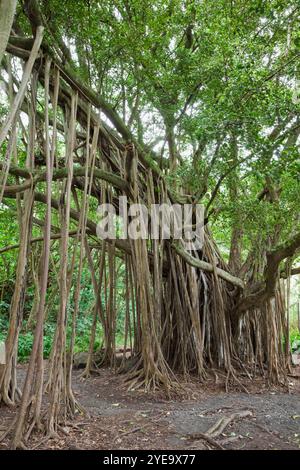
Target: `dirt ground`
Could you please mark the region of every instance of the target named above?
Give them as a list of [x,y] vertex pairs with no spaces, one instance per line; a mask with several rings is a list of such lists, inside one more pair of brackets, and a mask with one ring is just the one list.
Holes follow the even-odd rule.
[[[230,384],[229,392],[225,393],[224,382],[221,378],[216,382],[215,377],[208,378],[204,385],[196,382],[187,384],[187,394],[167,401],[162,394],[146,394],[140,391],[127,391],[122,376],[114,374],[110,369],[100,369],[99,373],[86,380],[80,380],[81,370],[74,371],[74,388],[76,397],[86,410],[87,414],[79,414],[74,421],[68,423],[60,437],[41,444],[41,436],[34,436],[30,442],[29,448],[50,449],[149,449],[153,450],[160,449],[184,450],[189,449],[214,449],[214,445],[199,437],[199,433],[204,433],[223,417],[229,417],[234,413],[246,410],[250,412],[248,416],[233,420],[214,441],[226,449],[278,449],[300,449],[300,369],[293,370],[293,377],[289,376],[289,387],[268,387],[261,378],[253,382],[243,377],[243,385],[248,388],[249,393],[239,390],[235,384]],[[3,406],[0,409],[0,431],[5,430],[15,415],[15,411]],[[20,380],[24,378],[25,366],[21,365],[18,369]],[[8,439],[0,443],[0,449],[7,449],[9,445]]]

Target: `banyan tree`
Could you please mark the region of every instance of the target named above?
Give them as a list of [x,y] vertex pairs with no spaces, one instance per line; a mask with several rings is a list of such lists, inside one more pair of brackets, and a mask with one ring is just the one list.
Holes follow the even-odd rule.
[[[49,437],[60,431],[62,423],[82,409],[72,392],[72,367],[81,293],[84,286],[83,269],[88,266],[93,292],[92,326],[85,377],[93,372],[98,323],[102,330],[101,361],[123,372],[127,387],[151,390],[162,388],[168,395],[180,391],[183,378],[198,377],[200,386],[209,373],[225,375],[227,387],[233,381],[239,385],[239,374],[262,374],[269,382],[284,381],[290,364],[287,315],[289,278],[299,270],[293,266],[300,246],[299,215],[299,102],[297,91],[299,69],[298,2],[269,2],[258,9],[257,2],[197,1],[144,2],[132,1],[0,1],[0,55],[1,65],[0,196],[2,221],[12,218],[18,227],[17,244],[0,247],[2,259],[12,250],[17,253],[13,289],[9,305],[9,324],[5,344],[6,363],[0,366],[0,402],[9,406],[18,406],[17,416],[5,434],[12,435],[12,448],[25,447],[32,432],[37,430]],[[128,204],[204,205],[203,244],[188,251],[182,241],[171,238],[101,239],[97,231],[97,206],[111,203],[117,210],[124,195]],[[30,317],[34,339],[24,383],[20,385],[16,372],[19,334],[23,326],[26,297],[29,286],[35,291]],[[124,351],[129,348],[132,356],[115,365],[117,308],[115,299],[121,275],[125,308],[123,323]],[[46,371],[43,353],[44,330],[49,307],[55,305],[56,326]],[[58,256],[55,264],[51,255],[55,247]],[[241,9],[250,21],[241,21]],[[72,331],[67,339],[67,323]],[[221,238],[229,240],[226,248]]]

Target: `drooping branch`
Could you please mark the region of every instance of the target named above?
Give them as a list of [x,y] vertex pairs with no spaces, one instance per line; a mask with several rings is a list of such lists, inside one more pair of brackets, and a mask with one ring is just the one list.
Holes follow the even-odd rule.
[[204,271],[212,273],[215,272],[218,276],[231,284],[236,286],[244,290],[245,285],[242,280],[232,275],[228,272],[220,268],[212,266],[213,265],[202,260],[197,259],[191,255],[186,251],[185,251],[183,247],[175,243],[172,243],[172,247],[175,249],[176,253],[180,256],[190,265]]
[[279,270],[280,263],[285,259],[294,256],[300,247],[300,233],[298,233],[286,242],[280,245],[275,249],[267,253],[267,262],[264,275],[264,280],[259,285],[255,287],[255,291],[251,293],[251,287],[250,292],[246,297],[242,297],[238,306],[238,312],[241,313],[253,308],[259,308],[265,301],[274,296],[277,283],[280,275]]

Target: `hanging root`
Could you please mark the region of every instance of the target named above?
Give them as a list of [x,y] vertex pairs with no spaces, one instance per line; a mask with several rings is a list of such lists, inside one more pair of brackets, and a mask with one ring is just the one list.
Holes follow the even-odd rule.
[[[271,383],[283,381],[289,364],[288,321],[285,317],[285,298],[279,284],[273,298],[264,301],[261,305],[238,314],[238,307],[244,283],[229,272],[207,227],[204,231],[204,242],[201,249],[191,245],[187,255],[180,240],[176,250],[175,239],[164,240],[160,232],[158,237],[126,240],[99,240],[95,222],[88,219],[90,199],[118,207],[118,196],[127,196],[128,205],[134,203],[171,205],[173,198],[162,173],[158,171],[141,156],[134,142],[123,142],[101,121],[87,95],[68,73],[57,64],[54,55],[51,62],[44,52],[38,56],[44,28],[38,27],[18,92],[11,99],[11,109],[0,132],[0,144],[7,140],[5,162],[1,162],[0,203],[7,194],[16,196],[20,237],[14,293],[11,300],[9,328],[6,343],[6,363],[0,379],[0,401],[12,407],[21,399],[18,417],[3,436],[13,433],[12,447],[24,448],[35,430],[46,434],[46,439],[57,436],[66,421],[85,411],[75,398],[72,388],[72,369],[84,263],[87,258],[94,294],[94,308],[87,363],[82,377],[88,378],[93,370],[93,359],[98,325],[100,325],[103,344],[102,364],[124,372],[129,389],[143,389],[148,392],[163,389],[168,396],[183,391],[178,376],[187,381],[193,376],[204,382],[210,370],[224,375],[226,391],[231,379],[247,392],[239,377],[241,369],[250,379],[260,372]],[[22,325],[32,234],[34,200],[47,204],[39,269],[37,274],[31,269],[35,279],[35,304],[32,313],[36,321],[33,346],[22,395],[18,389],[16,373],[18,340]],[[50,241],[54,236],[60,240],[57,280],[59,299],[56,315],[56,328],[49,363],[47,382],[44,388],[43,329],[46,320],[45,309],[49,280]],[[125,314],[122,318],[124,335],[123,356],[120,367],[116,362],[117,336],[119,326],[117,295],[121,291],[124,298]],[[12,151],[16,144],[17,132],[22,133],[28,148],[25,165],[11,167]],[[32,85],[26,96],[29,111],[28,130],[16,128],[29,81]],[[38,79],[44,88],[44,118],[37,112]],[[58,160],[57,136],[58,128],[65,145],[64,168]],[[59,211],[60,232],[52,234],[51,211],[55,208]],[[40,172],[35,157],[37,147],[46,161],[46,171]],[[252,267],[253,284],[262,277],[264,269]],[[6,186],[9,175],[24,179],[24,183]],[[46,195],[36,192],[36,184],[46,184]],[[71,318],[71,336],[67,336],[69,314]],[[71,237],[71,218],[77,226]],[[128,343],[132,357],[125,357]],[[52,198],[53,187],[60,197]],[[32,67],[39,56],[39,67]],[[286,342],[286,351],[282,346],[283,337]],[[37,124],[41,124],[42,132],[38,132]],[[213,437],[209,432],[206,437],[212,441]]]

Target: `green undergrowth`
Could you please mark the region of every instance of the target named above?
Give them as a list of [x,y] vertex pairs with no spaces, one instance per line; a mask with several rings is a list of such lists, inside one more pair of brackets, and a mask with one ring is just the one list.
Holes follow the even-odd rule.
[[[75,345],[75,352],[88,351],[89,347],[90,335],[92,323],[92,317],[79,317],[77,323]],[[18,360],[21,362],[26,362],[30,355],[32,348],[34,335],[33,331],[26,331],[26,322],[19,336],[18,353]],[[48,322],[44,328],[44,358],[47,359],[50,354],[55,332],[55,323]],[[0,341],[5,340],[8,327],[8,320],[0,317]],[[100,324],[98,324],[96,333],[95,350],[97,350],[101,345],[103,336]],[[69,342],[71,331],[71,326],[69,323],[67,330],[67,345]],[[121,344],[121,336],[117,335],[116,340],[117,344]]]
[[[75,353],[89,350],[89,345],[92,322],[92,316],[82,316],[77,319],[75,346]],[[34,335],[33,331],[26,331],[26,322],[19,336],[18,355],[18,360],[21,362],[26,362],[30,355],[32,348]],[[44,358],[47,359],[50,354],[55,332],[55,322],[47,322],[44,328]],[[8,328],[8,319],[0,317],[0,342],[5,340]],[[103,334],[101,326],[98,322],[97,327],[95,345],[95,351],[102,345]],[[291,347],[296,341],[300,341],[300,333],[298,328],[292,326],[290,333],[290,341]],[[119,328],[119,330],[116,335],[116,346],[123,346],[124,342],[124,337]],[[71,332],[71,325],[68,323],[67,332],[67,345],[69,343]]]

